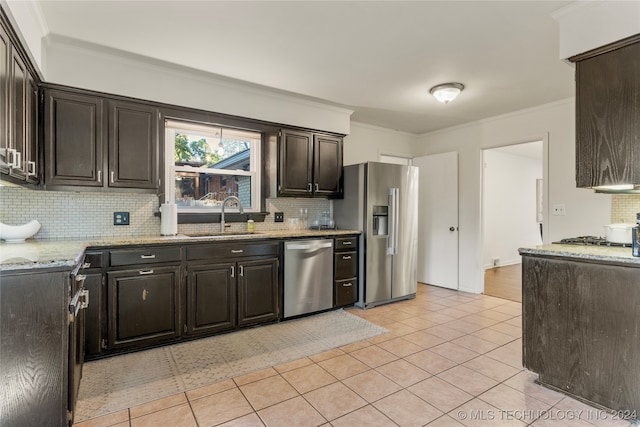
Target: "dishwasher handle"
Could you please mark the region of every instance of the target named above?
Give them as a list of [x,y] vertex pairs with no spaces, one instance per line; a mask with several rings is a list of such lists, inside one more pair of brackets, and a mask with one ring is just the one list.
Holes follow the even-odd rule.
[[333,248],[333,241],[328,241],[325,243],[286,243],[285,250],[313,250],[325,248]]

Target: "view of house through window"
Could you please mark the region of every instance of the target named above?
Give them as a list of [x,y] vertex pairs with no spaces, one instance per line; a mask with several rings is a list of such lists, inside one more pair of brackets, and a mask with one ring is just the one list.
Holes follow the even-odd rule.
[[225,198],[231,196],[239,197],[245,211],[259,211],[259,155],[261,136],[259,132],[220,127],[211,125],[172,121],[166,121],[166,139],[167,153],[174,153],[167,156],[167,165],[171,172],[169,176],[173,177],[174,185],[167,190],[171,193],[168,197],[175,200],[179,212],[192,212],[219,211]]

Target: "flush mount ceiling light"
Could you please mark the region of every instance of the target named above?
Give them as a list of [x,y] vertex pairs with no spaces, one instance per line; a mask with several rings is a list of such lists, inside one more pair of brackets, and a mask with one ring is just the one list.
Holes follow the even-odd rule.
[[464,88],[464,85],[460,83],[453,83],[447,83],[434,86],[430,89],[430,93],[439,101],[446,104],[455,99],[458,95]]

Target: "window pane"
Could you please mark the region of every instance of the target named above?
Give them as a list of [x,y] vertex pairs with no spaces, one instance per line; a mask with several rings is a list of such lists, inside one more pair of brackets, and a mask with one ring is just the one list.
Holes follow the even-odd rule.
[[225,174],[221,175],[215,174],[192,172],[184,172],[176,171],[175,176],[175,194],[176,204],[180,206],[194,208],[203,208],[220,207],[224,199],[229,196],[235,196],[240,199],[244,208],[247,209],[251,208],[251,176],[241,176],[230,174]]
[[185,165],[197,167],[204,167],[216,169],[250,171],[252,166],[250,160],[251,144],[260,141],[260,133],[230,129],[224,129],[211,127],[205,132],[197,132],[197,130],[175,130],[175,164],[179,166]]

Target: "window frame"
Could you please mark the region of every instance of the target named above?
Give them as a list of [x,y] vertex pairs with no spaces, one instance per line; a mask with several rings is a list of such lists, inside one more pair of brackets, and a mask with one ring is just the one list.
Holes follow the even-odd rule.
[[[260,213],[262,206],[262,169],[261,162],[264,139],[264,133],[258,130],[207,122],[196,121],[180,118],[164,117],[162,122],[164,127],[165,159],[164,178],[165,202],[176,203],[175,182],[176,171],[182,172],[207,173],[213,175],[238,176],[249,176],[251,180],[251,207],[244,207],[244,211],[248,213]],[[259,135],[259,139],[251,140],[249,153],[250,171],[226,169],[218,169],[189,166],[175,166],[175,131],[213,137],[216,129],[222,132],[225,129],[250,132]],[[192,207],[178,206],[178,214],[220,214],[222,207]]]

